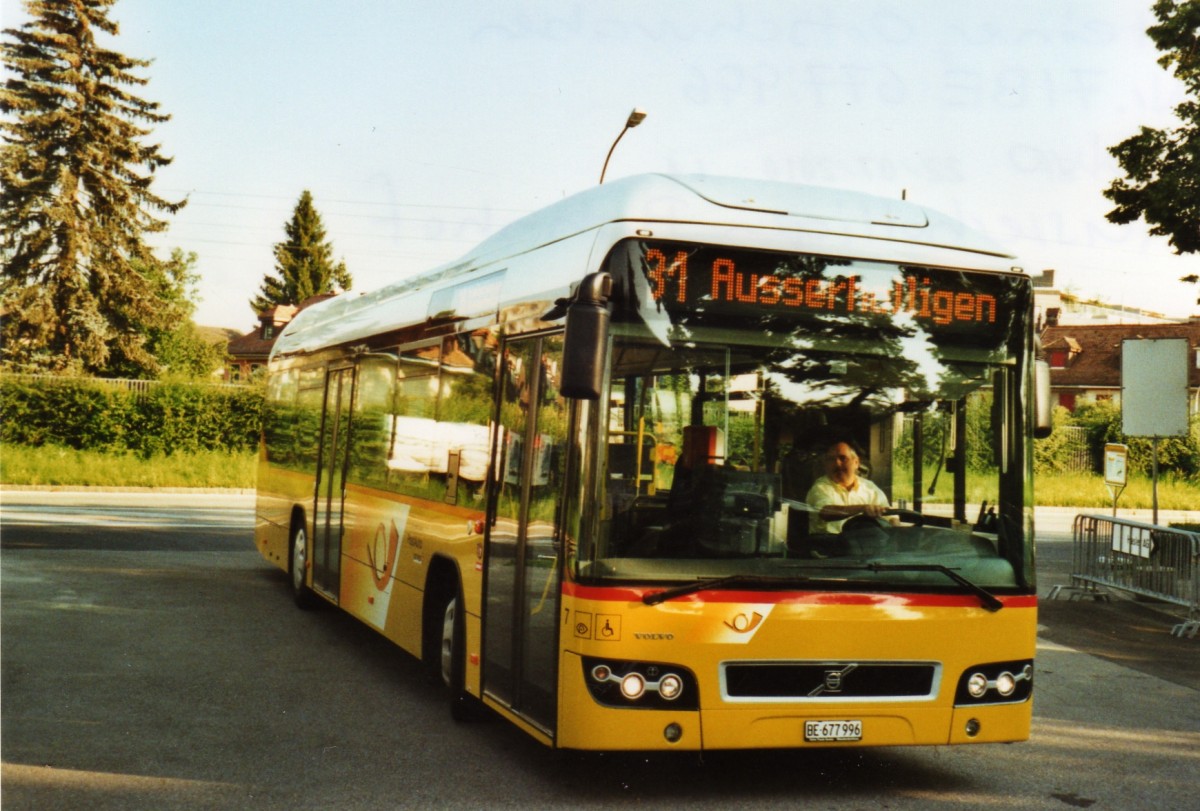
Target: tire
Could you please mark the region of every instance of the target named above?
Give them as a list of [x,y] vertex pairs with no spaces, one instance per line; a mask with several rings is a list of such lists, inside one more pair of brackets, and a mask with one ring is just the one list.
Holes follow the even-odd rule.
[[441,680],[447,696],[451,717],[457,722],[478,720],[483,715],[483,705],[465,690],[465,618],[459,608],[461,600],[457,594],[446,601],[442,612],[441,633],[439,649],[439,661]]
[[306,610],[314,608],[319,604],[315,594],[305,583],[308,555],[307,534],[302,522],[298,523],[292,531],[289,547],[289,574],[291,590],[295,604],[300,608]]

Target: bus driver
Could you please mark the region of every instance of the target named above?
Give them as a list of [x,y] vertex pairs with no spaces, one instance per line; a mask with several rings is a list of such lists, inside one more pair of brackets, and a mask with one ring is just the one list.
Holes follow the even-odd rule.
[[859,515],[879,517],[890,507],[887,497],[880,488],[870,481],[858,475],[860,464],[858,454],[850,444],[838,439],[828,447],[824,456],[826,474],[817,479],[807,493],[806,502],[818,511],[810,531],[814,533],[839,533],[846,519]]

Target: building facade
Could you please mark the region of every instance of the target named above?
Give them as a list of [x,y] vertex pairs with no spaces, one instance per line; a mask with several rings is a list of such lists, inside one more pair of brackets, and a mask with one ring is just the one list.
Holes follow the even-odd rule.
[[1051,384],[1054,403],[1072,411],[1083,403],[1111,401],[1119,406],[1122,387],[1122,347],[1125,340],[1181,338],[1188,342],[1188,386],[1189,414],[1200,414],[1200,319],[1195,318],[1185,322],[1146,324],[1100,324],[1082,325],[1062,324],[1045,327],[1042,333],[1042,349],[1051,366]]
[[252,330],[229,341],[226,368],[226,381],[231,382],[249,382],[258,370],[265,368],[276,339],[286,325],[303,309],[332,297],[334,293],[310,297],[299,305],[276,305],[260,313],[257,326]]

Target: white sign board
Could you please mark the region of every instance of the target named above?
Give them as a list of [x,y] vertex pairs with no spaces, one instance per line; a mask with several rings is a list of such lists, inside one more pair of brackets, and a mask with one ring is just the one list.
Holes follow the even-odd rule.
[[1125,444],[1105,444],[1104,461],[1105,484],[1124,487],[1127,483],[1127,461],[1128,449]]
[[1129,436],[1157,437],[1184,436],[1188,435],[1188,398],[1187,394],[1188,356],[1188,341],[1183,338],[1165,339],[1130,339],[1123,341],[1121,353],[1122,369],[1122,399],[1123,433]]
[[1152,538],[1149,532],[1141,527],[1133,527],[1123,524],[1117,524],[1113,527],[1112,550],[1124,554],[1148,559],[1152,551]]

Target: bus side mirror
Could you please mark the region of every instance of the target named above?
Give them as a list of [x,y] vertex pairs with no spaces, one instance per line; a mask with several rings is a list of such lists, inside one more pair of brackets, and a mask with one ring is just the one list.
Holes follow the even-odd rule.
[[598,272],[585,276],[567,310],[560,391],[563,396],[576,399],[594,400],[599,399],[604,380],[605,357],[608,342],[610,315],[606,305],[612,292],[612,277],[608,273]]
[[1050,364],[1044,360],[1036,360],[1034,366],[1034,384],[1035,416],[1034,437],[1040,439],[1046,439],[1052,432],[1052,413]]

